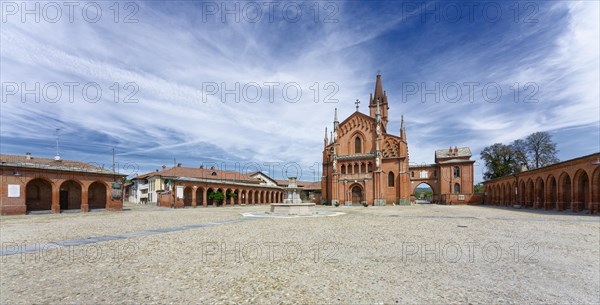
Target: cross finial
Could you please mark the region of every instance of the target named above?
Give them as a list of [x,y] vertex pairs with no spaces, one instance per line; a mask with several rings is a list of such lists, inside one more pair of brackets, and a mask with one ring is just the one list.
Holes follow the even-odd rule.
[[355,106],[356,104],[356,110],[358,113],[360,101],[358,100],[360,99],[356,99]]

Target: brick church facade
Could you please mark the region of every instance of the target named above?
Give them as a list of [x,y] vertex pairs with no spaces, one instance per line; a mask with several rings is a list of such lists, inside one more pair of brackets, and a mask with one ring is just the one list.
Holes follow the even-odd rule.
[[330,204],[354,205],[363,204],[373,205],[408,204],[414,199],[413,194],[418,184],[427,183],[434,191],[433,201],[446,204],[461,204],[474,203],[481,199],[473,194],[473,162],[469,148],[452,148],[444,150],[437,150],[435,154],[435,164],[416,166],[409,166],[408,143],[403,119],[402,117],[398,136],[388,132],[389,108],[387,93],[383,90],[381,75],[377,75],[374,93],[369,97],[369,115],[361,113],[357,106],[356,111],[343,121],[339,123],[336,110],[334,117],[333,130],[328,134],[326,127],[325,132],[323,156],[322,198],[325,203]]

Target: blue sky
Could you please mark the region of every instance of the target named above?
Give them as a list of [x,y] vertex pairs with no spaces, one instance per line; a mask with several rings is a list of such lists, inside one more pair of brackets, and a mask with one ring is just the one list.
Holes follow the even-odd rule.
[[[469,146],[474,154],[476,182],[485,170],[478,160],[481,148],[498,142],[507,143],[536,131],[549,131],[557,142],[561,161],[600,151],[600,120],[599,5],[597,1],[492,2],[353,1],[313,2],[211,2],[185,1],[119,2],[118,8],[111,2],[76,2],[72,9],[58,2],[39,2],[37,14],[35,2],[2,2],[0,41],[2,96],[0,119],[1,152],[52,157],[55,153],[54,129],[60,128],[60,156],[110,166],[114,147],[120,171],[130,174],[147,172],[175,162],[194,167],[212,162],[227,169],[255,169],[257,165],[276,178],[282,178],[286,168],[291,176],[301,167],[303,180],[314,180],[321,161],[324,127],[331,128],[334,108],[338,108],[341,120],[355,111],[354,100],[361,99],[360,111],[367,112],[368,95],[373,91],[375,75],[380,71],[390,102],[389,133],[399,134],[400,116],[404,114],[411,163],[432,163],[434,150],[455,146]],[[98,87],[103,95],[96,100]],[[35,13],[22,14],[27,8]]]

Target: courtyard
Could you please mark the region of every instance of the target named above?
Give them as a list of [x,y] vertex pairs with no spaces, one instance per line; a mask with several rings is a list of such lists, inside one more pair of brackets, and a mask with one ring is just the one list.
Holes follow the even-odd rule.
[[0,239],[2,243],[0,303],[350,303],[600,303],[600,217],[579,213],[516,209],[502,207],[422,205],[375,207],[317,207],[317,211],[328,216],[287,218],[253,217],[269,210],[269,205],[218,208],[172,209],[126,203],[122,212],[96,211],[88,213],[71,213],[2,217],[0,221]]

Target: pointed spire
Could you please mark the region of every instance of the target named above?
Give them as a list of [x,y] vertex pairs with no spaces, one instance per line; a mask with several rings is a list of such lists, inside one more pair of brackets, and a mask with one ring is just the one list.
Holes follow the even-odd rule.
[[400,135],[401,139],[405,142],[406,142],[406,135],[404,121],[403,115],[401,115],[401,120]]
[[379,98],[383,102],[384,93],[383,92],[382,85],[381,76],[378,72],[378,74],[376,77],[376,81],[374,94],[373,98],[375,101]]
[[330,144],[334,143],[333,142],[333,132],[330,131]]
[[338,117],[337,108],[335,108],[334,118],[334,122],[338,122]]
[[324,145],[327,146],[328,142],[329,142],[327,134],[327,127],[325,127],[325,132],[324,141]]

